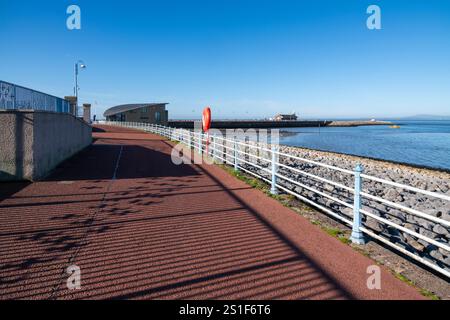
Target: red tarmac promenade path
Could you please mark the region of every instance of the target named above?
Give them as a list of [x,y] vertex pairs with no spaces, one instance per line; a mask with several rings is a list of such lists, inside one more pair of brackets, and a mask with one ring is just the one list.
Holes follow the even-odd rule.
[[[398,280],[382,267],[381,290],[368,290],[366,269],[373,262],[325,233],[301,216],[228,174],[216,165],[174,165],[171,161],[171,144],[161,137],[128,129],[97,126],[93,145],[59,166],[46,180],[30,184],[20,183],[0,183],[0,299],[422,299],[421,295],[413,288]],[[77,264],[81,269],[81,290],[67,290],[66,267]]]

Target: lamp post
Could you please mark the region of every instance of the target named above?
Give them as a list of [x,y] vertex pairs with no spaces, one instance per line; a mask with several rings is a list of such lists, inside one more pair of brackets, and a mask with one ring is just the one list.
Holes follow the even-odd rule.
[[79,69],[84,69],[86,68],[86,64],[81,60],[80,60],[75,63],[75,82],[74,93],[76,97],[76,102],[75,115],[77,118],[78,114],[78,89],[79,91],[78,82],[78,77]]

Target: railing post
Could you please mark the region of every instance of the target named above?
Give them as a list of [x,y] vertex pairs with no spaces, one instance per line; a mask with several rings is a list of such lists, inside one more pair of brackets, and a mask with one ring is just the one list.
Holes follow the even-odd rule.
[[234,140],[234,145],[233,149],[234,153],[234,170],[238,171],[239,170],[238,163],[238,155],[237,146],[236,137],[234,137],[233,142]]
[[216,154],[216,138],[214,133],[212,136],[213,140],[212,151],[212,157],[215,162]]
[[358,164],[355,169],[354,173],[355,177],[354,194],[353,217],[353,222],[351,238],[352,243],[359,244],[365,244],[365,239],[363,234],[360,229],[361,225],[361,215],[360,211],[361,205],[361,199],[360,195],[361,191],[361,174],[363,171],[362,165]]
[[13,89],[14,93],[12,94],[14,95],[13,100],[13,109],[16,109],[17,102],[16,99],[16,87],[14,84]]
[[271,151],[272,155],[271,168],[271,189],[270,191],[272,195],[277,195],[278,193],[278,191],[276,187],[277,179],[276,172],[277,174],[277,160],[276,153],[277,149],[275,145],[272,145]]
[[228,149],[226,147],[226,142],[224,138],[222,136],[222,148],[221,146],[222,154],[222,158],[224,159],[224,163],[225,165],[227,164],[228,156]]
[[188,132],[188,144],[190,151],[192,148],[192,135],[190,129]]

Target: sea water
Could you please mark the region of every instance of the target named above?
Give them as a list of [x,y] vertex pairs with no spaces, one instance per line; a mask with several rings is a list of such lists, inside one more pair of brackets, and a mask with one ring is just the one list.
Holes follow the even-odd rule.
[[392,121],[400,126],[399,130],[385,126],[338,127],[306,128],[295,128],[283,129],[289,134],[281,134],[280,143],[286,145],[303,147],[320,150],[336,152],[393,161],[417,165],[450,170],[450,121]]

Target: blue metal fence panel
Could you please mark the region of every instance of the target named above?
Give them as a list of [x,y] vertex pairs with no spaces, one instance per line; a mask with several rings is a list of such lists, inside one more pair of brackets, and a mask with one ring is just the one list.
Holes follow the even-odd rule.
[[68,101],[51,95],[27,88],[3,81],[0,81],[0,109],[25,110],[39,110],[63,113],[68,113],[70,109]]
[[14,86],[8,83],[2,82],[0,80],[0,108],[3,109],[15,109],[14,100],[14,95],[15,97],[14,90],[15,90]]

